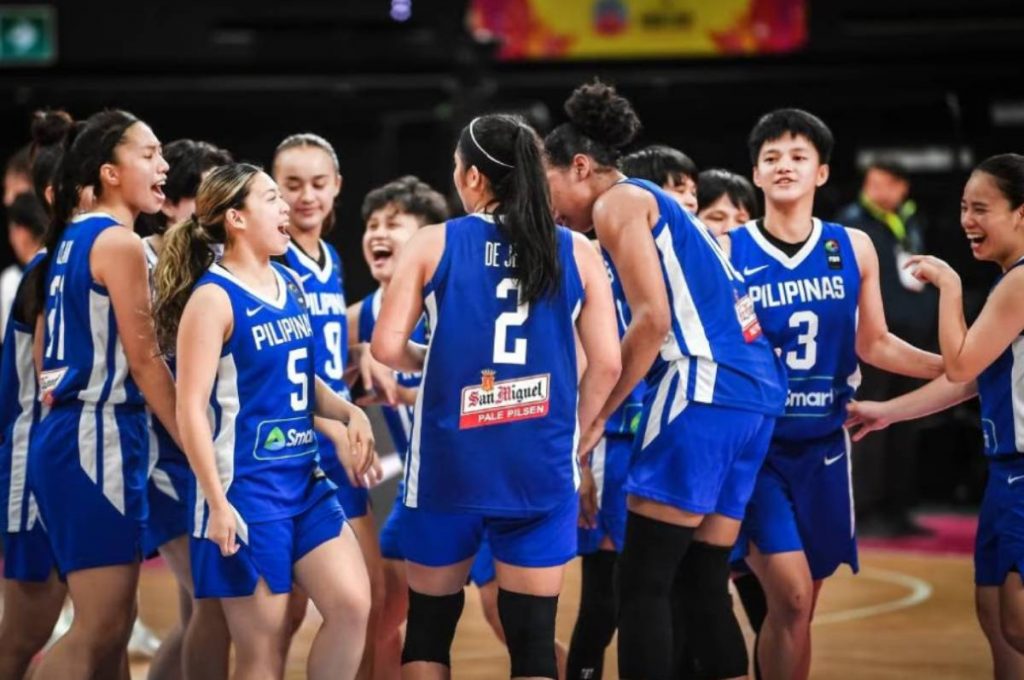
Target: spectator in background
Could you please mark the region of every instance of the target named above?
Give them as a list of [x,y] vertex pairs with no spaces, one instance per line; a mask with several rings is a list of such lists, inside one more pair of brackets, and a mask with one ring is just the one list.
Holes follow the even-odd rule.
[[8,234],[9,241],[17,262],[4,269],[0,275],[0,335],[5,327],[17,287],[22,275],[22,268],[41,249],[48,218],[45,208],[31,191],[31,185],[29,191],[19,194],[7,208]]
[[17,196],[23,193],[33,191],[33,186],[31,172],[31,145],[25,145],[9,158],[6,164],[3,185],[4,192],[3,203],[5,207],[10,207]]
[[[909,199],[910,183],[905,170],[898,163],[881,160],[872,163],[866,171],[860,198],[837,213],[836,222],[864,231],[871,239],[879,256],[879,274],[886,319],[892,332],[912,344],[923,347],[933,346],[936,335],[937,301],[934,292],[912,277],[903,266],[909,256],[923,252],[924,226],[917,216],[915,203]],[[911,519],[910,511],[916,501],[915,461],[920,429],[919,425],[901,423],[886,431],[884,436],[859,442],[854,449],[853,464],[854,484],[858,515],[858,528],[861,535],[894,536],[927,533]],[[916,388],[921,382],[861,365],[862,380],[857,399],[884,400]]]

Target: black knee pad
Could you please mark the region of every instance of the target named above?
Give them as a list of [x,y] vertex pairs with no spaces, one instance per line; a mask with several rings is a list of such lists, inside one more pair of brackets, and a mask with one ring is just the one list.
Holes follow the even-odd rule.
[[512,677],[533,677],[558,678],[554,644],[556,611],[558,598],[522,594],[499,589],[498,598],[498,608],[510,655]]
[[683,574],[676,586],[682,588],[683,607],[685,614],[689,648],[693,653],[697,678],[727,678],[747,675],[748,655],[742,632],[733,612],[732,601],[728,591],[730,548],[694,541],[683,561]]
[[752,628],[755,633],[759,633],[767,614],[767,605],[765,592],[756,576],[752,572],[735,577],[733,582]]
[[579,612],[572,636],[568,654],[567,666],[568,670],[567,677],[573,680],[602,677],[605,650],[613,638],[617,625],[617,606],[614,582],[617,553],[602,550],[582,557],[582,582]]
[[440,596],[432,596],[416,592],[409,588],[409,608],[406,635],[402,653],[402,664],[421,661],[438,663],[450,667],[450,649],[455,633],[456,626],[463,609],[465,598],[463,589],[452,595]]
[[601,628],[609,627],[608,640],[614,634],[617,616],[617,606],[615,582],[615,568],[618,555],[610,551],[599,551],[593,554],[582,556],[582,575],[580,609],[580,617],[592,620],[595,625]]
[[629,512],[627,519],[626,539],[623,551],[619,557],[617,583],[619,600],[618,633],[619,667],[620,677],[629,680],[666,680],[671,677],[673,658],[673,620],[670,599],[676,572],[690,545],[694,532],[693,528],[677,526]]

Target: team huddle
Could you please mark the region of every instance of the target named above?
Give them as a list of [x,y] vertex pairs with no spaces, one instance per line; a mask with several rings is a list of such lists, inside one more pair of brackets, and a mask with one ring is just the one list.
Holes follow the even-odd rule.
[[[799,109],[773,110],[756,122],[748,141],[754,184],[763,192],[763,217],[751,182],[725,170],[698,171],[684,153],[658,144],[628,154],[641,125],[630,102],[598,80],[578,87],[564,104],[567,120],[543,138],[518,116],[488,113],[466,123],[455,145],[453,180],[465,216],[451,218],[443,195],[413,176],[371,190],[362,204],[364,258],[379,289],[349,306],[340,257],[327,241],[342,180],[339,158],[327,139],[305,132],[282,140],[267,172],[203,141],[161,143],[148,124],[121,110],[107,110],[75,123],[65,112],[39,112],[33,122],[32,185],[48,212],[48,227],[17,288],[2,339],[0,489],[5,495],[3,620],[0,624],[0,679],[21,679],[50,636],[68,594],[75,608],[72,624],[32,668],[32,678],[129,678],[126,645],[136,617],[140,561],[161,554],[178,582],[181,619],[153,659],[150,678],[281,678],[293,636],[312,602],[322,619],[306,661],[308,678],[444,678],[452,676],[450,652],[469,581],[478,585],[486,620],[509,651],[512,678],[601,678],[606,650],[617,632],[619,677],[635,680],[747,678],[751,660],[761,679],[808,678],[811,665],[810,626],[821,585],[842,563],[858,570],[849,443],[894,422],[922,417],[978,395],[991,473],[981,514],[975,562],[979,618],[992,650],[997,679],[1024,673],[1024,486],[1024,360],[1024,156],[1004,153],[979,163],[964,188],[961,219],[973,255],[1004,270],[976,322],[966,325],[958,274],[936,257],[911,257],[912,275],[939,288],[939,355],[916,348],[888,331],[880,293],[878,256],[868,235],[812,216],[815,190],[827,182],[833,135],[820,118]],[[397,500],[378,534],[367,490],[383,475],[370,422],[361,406],[379,405],[404,467]],[[861,363],[931,383],[889,402],[854,401]],[[571,641],[557,642],[554,623],[566,566],[581,556],[581,603]],[[732,581],[757,636],[751,653],[732,607]]]

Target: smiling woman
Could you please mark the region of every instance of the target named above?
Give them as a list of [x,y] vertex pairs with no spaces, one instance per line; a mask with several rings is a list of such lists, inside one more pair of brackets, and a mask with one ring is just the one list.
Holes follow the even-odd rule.
[[[36,674],[40,678],[80,678],[118,675],[134,616],[135,587],[146,508],[147,422],[145,402],[175,437],[173,383],[157,349],[150,313],[148,275],[141,242],[132,231],[137,215],[159,211],[164,199],[162,188],[168,167],[161,154],[160,142],[148,125],[123,110],[98,112],[72,134],[53,181],[52,221],[46,255],[27,283],[34,288],[28,319],[46,319],[36,334],[36,359],[41,368],[40,384],[51,411],[33,434],[27,475],[50,539],[57,569],[65,575],[77,615],[68,633],[47,654]],[[75,215],[86,188],[91,188],[97,200],[92,212]]]
[[[253,165],[231,164],[214,169],[199,187],[195,215],[167,232],[163,254],[157,267],[157,318],[165,348],[173,341],[178,362],[178,415],[183,444],[198,485],[190,551],[195,597],[220,598],[237,653],[237,675],[270,669],[278,676],[285,664],[280,643],[289,633],[285,616],[294,581],[310,596],[325,620],[309,657],[309,677],[353,677],[361,657],[369,606],[369,586],[356,538],[337,500],[334,486],[319,469],[318,447],[313,431],[313,414],[336,421],[363,473],[375,460],[369,423],[362,411],[346,401],[314,374],[314,331],[297,274],[270,260],[288,250],[288,207],[272,178]],[[224,243],[223,258],[215,263],[210,244]]]

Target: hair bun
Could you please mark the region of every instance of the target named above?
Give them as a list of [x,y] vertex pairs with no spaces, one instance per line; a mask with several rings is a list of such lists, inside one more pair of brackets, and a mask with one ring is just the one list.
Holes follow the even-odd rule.
[[72,117],[66,112],[62,110],[47,110],[45,111],[36,111],[33,116],[31,127],[31,135],[34,143],[38,146],[49,146],[63,143],[74,124]]
[[630,102],[616,92],[614,87],[598,80],[578,86],[565,103],[564,109],[574,127],[591,139],[611,148],[618,149],[626,146],[634,139],[640,130],[641,124]]

